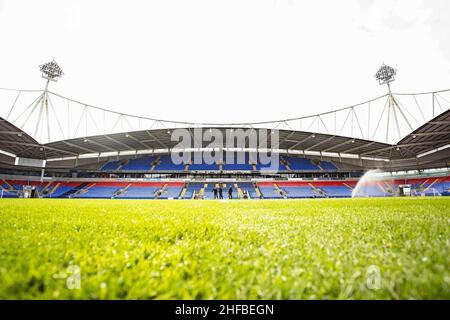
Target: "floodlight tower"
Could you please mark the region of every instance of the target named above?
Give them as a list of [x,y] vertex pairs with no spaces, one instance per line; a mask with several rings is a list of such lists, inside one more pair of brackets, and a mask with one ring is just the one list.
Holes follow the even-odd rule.
[[51,61],[46,63],[39,66],[39,68],[42,73],[42,78],[47,79],[46,84],[43,92],[36,104],[40,104],[40,108],[39,112],[38,121],[37,120],[34,136],[36,137],[44,112],[45,114],[47,125],[47,139],[50,140],[50,132],[49,115],[49,111],[48,104],[49,106],[48,88],[50,81],[56,82],[64,73],[54,59]]
[[[390,113],[396,103],[395,99],[392,94],[390,83],[395,81],[395,77],[397,70],[391,67],[386,65],[383,63],[379,69],[374,76],[381,86],[382,85],[386,84],[388,88],[388,110],[387,117],[386,138],[386,142],[388,142],[389,132]],[[397,127],[398,131],[399,131],[399,128],[395,110],[393,110],[395,118],[397,122]],[[399,136],[401,132],[398,132]]]
[[391,82],[395,81],[395,77],[397,70],[391,67],[386,65],[383,63],[382,65],[376,73],[375,76],[376,80],[378,80],[380,85],[382,85],[387,84],[389,92],[390,95],[391,93],[390,82]]

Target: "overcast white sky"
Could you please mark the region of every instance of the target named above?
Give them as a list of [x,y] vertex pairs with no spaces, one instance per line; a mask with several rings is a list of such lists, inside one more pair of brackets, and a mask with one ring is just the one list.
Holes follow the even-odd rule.
[[382,62],[399,69],[393,91],[405,92],[424,91],[450,88],[450,0],[360,1],[236,0],[216,1],[212,0],[116,1],[44,1],[0,0],[0,87],[43,89],[44,83],[37,66],[55,58],[66,74],[58,83],[51,85],[51,90],[84,102],[134,114],[175,120],[220,122],[270,120],[312,114],[359,102],[385,93],[386,89],[378,85],[373,76]]

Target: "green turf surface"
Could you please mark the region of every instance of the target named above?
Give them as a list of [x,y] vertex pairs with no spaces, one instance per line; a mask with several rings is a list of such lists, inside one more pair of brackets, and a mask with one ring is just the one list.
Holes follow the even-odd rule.
[[[0,199],[0,299],[49,299],[78,298],[87,299],[135,298],[142,299],[333,299],[362,298],[393,299],[426,298],[450,299],[450,198],[428,199],[382,199],[227,201],[53,200]],[[72,265],[79,266],[81,273],[80,289],[71,290],[67,289],[67,278],[73,276],[68,268]],[[380,270],[380,289],[369,289],[367,285],[368,269],[372,264]]]

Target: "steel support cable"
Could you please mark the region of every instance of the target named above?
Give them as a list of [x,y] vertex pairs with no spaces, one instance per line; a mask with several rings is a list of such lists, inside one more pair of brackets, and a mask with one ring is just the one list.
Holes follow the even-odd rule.
[[279,120],[263,121],[254,122],[218,123],[201,122],[175,121],[170,120],[139,116],[134,115],[110,110],[105,108],[98,107],[81,102],[61,95],[53,92],[49,91],[49,93],[63,99],[69,100],[74,103],[110,113],[144,120],[156,121],[162,123],[167,123],[187,125],[208,126],[244,126],[255,125],[270,124],[284,122],[289,122],[297,120],[312,118],[329,114],[336,112],[342,111],[361,106],[366,104],[383,98],[387,96],[388,94],[383,95],[360,103],[345,107],[326,112],[306,116],[283,119]]

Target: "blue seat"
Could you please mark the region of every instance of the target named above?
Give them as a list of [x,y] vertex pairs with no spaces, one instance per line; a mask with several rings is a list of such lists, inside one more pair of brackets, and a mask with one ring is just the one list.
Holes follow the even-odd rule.
[[259,186],[259,189],[264,199],[278,199],[283,197],[277,192],[277,191],[274,186]]
[[312,188],[308,186],[282,186],[283,190],[286,192],[286,196],[289,198],[310,198],[315,197],[315,193],[314,193]]
[[157,187],[129,187],[126,192],[119,195],[115,198],[122,199],[154,199],[155,197],[155,193],[161,188]]
[[155,166],[154,170],[157,171],[184,171],[186,165],[182,164],[175,164],[173,163],[170,155],[162,155],[160,158],[160,162]]
[[150,171],[153,163],[155,159],[155,157],[141,157],[143,158],[132,159],[121,167],[121,170],[126,171]]
[[183,188],[182,186],[168,186],[170,187],[166,187],[166,188],[164,191],[158,198],[162,199],[177,198],[179,197],[181,192]]
[[319,187],[330,197],[334,197],[338,198],[345,197],[351,197],[352,195],[352,191],[350,188],[343,186],[322,186],[324,187]]
[[219,165],[217,164],[210,164],[203,163],[199,164],[190,164],[189,166],[189,170],[194,171],[218,171],[219,169]]
[[321,168],[327,171],[335,171],[339,169],[332,163],[327,161],[320,161],[319,165],[320,165]]
[[291,170],[304,171],[320,171],[319,167],[318,167],[312,163],[310,159],[305,158],[291,157],[285,157],[285,159],[289,164],[289,166]]
[[102,199],[112,198],[115,192],[119,190],[121,188],[115,187],[99,187],[93,186],[85,193],[79,194],[73,197],[76,198],[104,198]]
[[120,168],[121,162],[119,161],[110,161],[108,162],[102,166],[101,171],[111,171],[118,170],[119,166]]
[[193,183],[189,183],[188,188],[187,186],[186,191],[183,198],[186,199],[192,199],[192,198],[195,192],[197,195],[200,190],[204,185],[204,183],[200,183],[192,182]]

